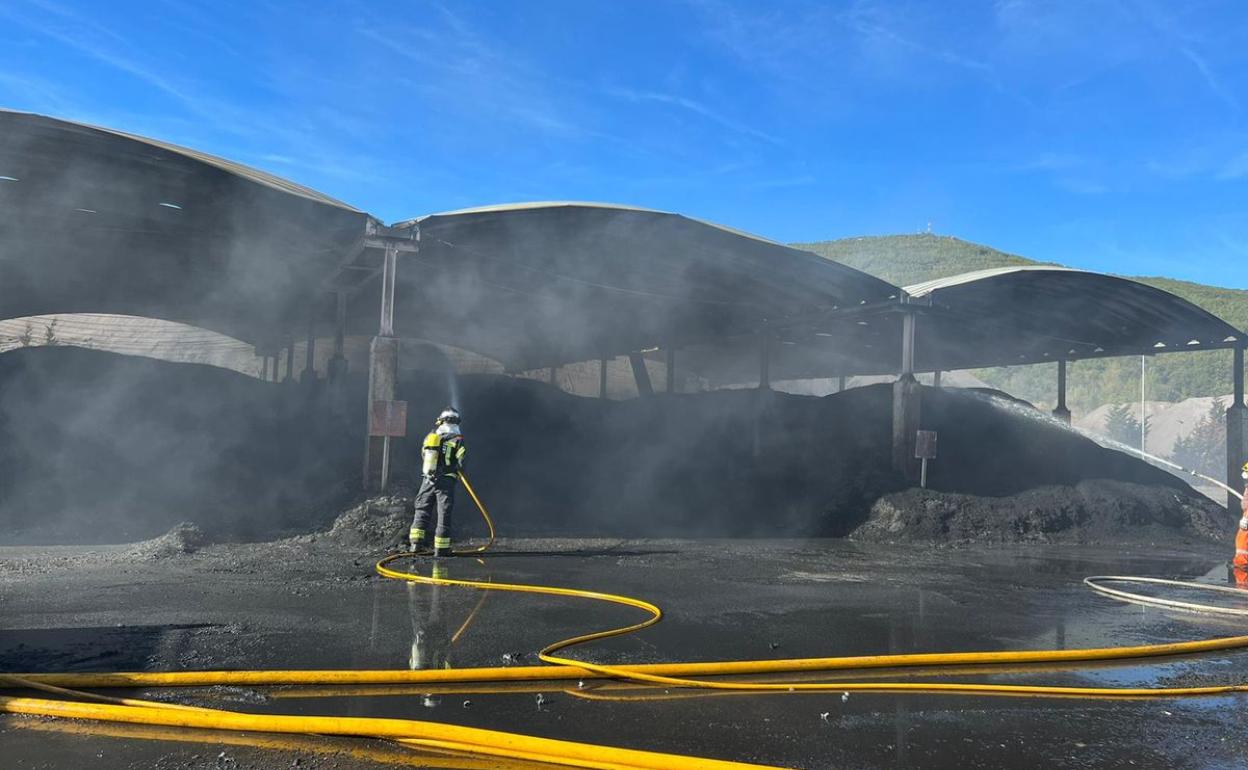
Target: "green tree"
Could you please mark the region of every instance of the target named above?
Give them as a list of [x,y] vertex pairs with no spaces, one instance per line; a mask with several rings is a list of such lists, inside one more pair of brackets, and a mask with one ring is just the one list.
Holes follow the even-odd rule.
[[1209,409],[1197,424],[1193,430],[1176,441],[1172,453],[1172,459],[1179,464],[1192,470],[1217,478],[1222,477],[1226,455],[1225,405],[1222,399],[1214,399]]
[[[1107,415],[1105,429],[1105,434],[1112,440],[1130,447],[1141,448],[1141,429],[1139,420],[1135,416],[1134,404],[1119,404],[1110,408]],[[1152,418],[1145,417],[1145,431]]]

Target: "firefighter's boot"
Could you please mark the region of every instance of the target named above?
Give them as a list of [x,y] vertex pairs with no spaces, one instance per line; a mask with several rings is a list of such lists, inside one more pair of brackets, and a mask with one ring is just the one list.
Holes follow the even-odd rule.
[[453,555],[451,548],[451,541],[449,537],[435,537],[434,544],[434,557],[449,557]]

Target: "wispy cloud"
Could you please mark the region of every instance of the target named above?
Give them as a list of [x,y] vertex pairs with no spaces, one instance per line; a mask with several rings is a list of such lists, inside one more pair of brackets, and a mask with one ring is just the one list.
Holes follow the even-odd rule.
[[1111,185],[1105,179],[1114,177],[1107,169],[1105,163],[1100,160],[1069,152],[1046,151],[1018,162],[1004,165],[1003,170],[1010,173],[1039,175],[1048,178],[1056,188],[1078,195],[1100,195],[1111,191]]
[[129,47],[124,37],[84,16],[56,4],[42,0],[34,0],[30,5],[36,9],[37,13],[23,13],[15,6],[0,6],[0,16],[60,44],[69,50],[131,76],[179,103],[182,107],[201,117],[215,119],[219,114],[218,105],[212,103],[197,94],[194,90],[176,83],[157,68],[141,62],[138,58],[121,52]]
[[976,57],[946,43],[940,34],[950,16],[940,11],[930,14],[919,13],[914,6],[868,0],[854,0],[846,5],[733,3],[728,0],[689,0],[705,21],[704,35],[750,66],[752,70],[805,91],[842,89],[851,81],[886,81],[909,84],[928,81],[945,66],[968,73],[999,92],[1014,95],[1004,85],[993,61]]
[[1065,172],[1086,167],[1089,163],[1085,157],[1071,153],[1049,151],[1045,151],[1009,166],[1009,170],[1019,172]]
[[1231,236],[1231,235],[1224,232],[1220,232],[1217,237],[1219,243],[1223,246],[1225,250],[1240,258],[1248,258],[1248,240]]
[[1241,111],[1241,105],[1237,97],[1225,84],[1220,77],[1212,68],[1203,56],[1199,54],[1191,47],[1187,45],[1181,45],[1178,49],[1182,55],[1190,61],[1198,72],[1211,92],[1233,110],[1237,112]]
[[[165,97],[173,107],[150,114],[138,114],[108,101],[104,106],[90,106],[98,101],[54,87],[39,79],[12,73],[0,74],[0,88],[24,89],[27,102],[60,116],[213,150],[264,167],[281,166],[354,181],[375,180],[377,164],[348,147],[338,146],[304,116],[294,121],[281,114],[284,105],[245,106],[231,99],[218,98],[202,84],[173,68],[146,61],[136,43],[115,29],[80,12],[46,0],[32,0],[22,5],[0,5],[0,17],[71,52],[134,80],[149,92]],[[264,146],[263,151],[250,148]]]
[[1054,180],[1058,187],[1079,195],[1091,196],[1102,195],[1110,192],[1112,188],[1107,183],[1091,177],[1074,175],[1058,175]]
[[556,97],[549,85],[556,80],[499,40],[488,38],[463,17],[443,5],[433,4],[431,16],[422,25],[392,24],[385,26],[362,26],[358,33],[408,63],[410,67],[401,73],[408,85],[419,90],[429,106],[471,114],[500,126],[521,127],[558,138],[583,138],[597,134],[577,112],[570,99]]
[[746,187],[750,189],[763,190],[811,186],[818,182],[817,178],[811,174],[803,174],[794,176],[768,179],[763,179],[748,183]]
[[1234,180],[1248,178],[1248,151],[1244,151],[1224,164],[1217,172],[1217,178],[1224,180]]
[[35,111],[51,114],[63,113],[72,107],[72,101],[60,86],[44,78],[16,73],[0,72],[0,94],[6,97],[0,103],[29,105]]
[[1138,12],[1139,16],[1157,36],[1181,56],[1189,62],[1203,84],[1211,94],[1235,112],[1242,112],[1242,107],[1238,98],[1209,60],[1208,56],[1202,49],[1205,43],[1201,35],[1184,24],[1181,19],[1171,13],[1163,6],[1159,6],[1150,0],[1129,0],[1132,8]]
[[959,53],[955,50],[931,43],[921,42],[901,31],[895,7],[864,0],[859,0],[844,18],[847,25],[858,34],[862,46],[894,45],[927,59],[931,59],[965,69],[984,77],[996,87],[1000,86],[995,67],[990,64]]
[[696,100],[676,94],[634,90],[625,88],[613,88],[608,91],[613,96],[636,103],[651,102],[674,106],[695,114],[735,133],[763,141],[776,146],[784,144],[781,139],[771,134],[729,117]]

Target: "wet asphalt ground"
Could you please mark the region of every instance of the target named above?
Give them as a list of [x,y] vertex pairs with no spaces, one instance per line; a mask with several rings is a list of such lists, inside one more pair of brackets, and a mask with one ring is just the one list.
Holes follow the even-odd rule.
[[[637,596],[660,604],[667,617],[653,629],[573,650],[570,655],[603,662],[755,659],[914,652],[1072,648],[1189,640],[1245,633],[1244,622],[1129,606],[1094,594],[1080,583],[1089,574],[1135,574],[1225,583],[1227,554],[1208,546],[922,548],[855,544],[842,541],[727,541],[503,540],[489,559],[456,558],[447,562],[450,577],[572,586]],[[154,559],[122,547],[0,549],[0,670],[7,672],[283,668],[386,668],[536,664],[535,651],[554,640],[641,619],[640,612],[576,600],[412,586],[373,575],[376,553],[345,550],[324,540],[210,547],[193,554]],[[363,692],[217,688],[139,693],[144,696],[254,712],[406,717],[583,741],[800,768],[1240,768],[1248,765],[1248,697],[1240,695],[1181,700],[1091,700],[915,694],[721,694],[595,686],[583,690],[565,681],[498,693],[368,688]],[[0,765],[17,768],[375,768],[403,758],[417,766],[446,766],[375,741],[285,738],[256,746],[266,738],[0,716]],[[1069,670],[981,671],[962,680],[1104,686],[1190,685],[1248,680],[1248,652]]]

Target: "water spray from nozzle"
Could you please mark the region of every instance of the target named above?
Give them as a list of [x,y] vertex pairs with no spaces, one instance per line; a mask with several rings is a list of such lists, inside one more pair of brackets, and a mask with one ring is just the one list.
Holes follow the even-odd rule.
[[462,411],[458,380],[453,367],[448,367],[446,372],[448,399],[449,404],[458,411]]
[[1168,460],[1143,451],[1132,446],[1079,428],[1029,407],[1024,407],[1013,401],[989,394],[976,393],[972,392],[971,395],[988,401],[992,406],[1073,432],[1098,444],[1134,455],[1214,484],[1240,500],[1244,500],[1244,494],[1216,479]]

